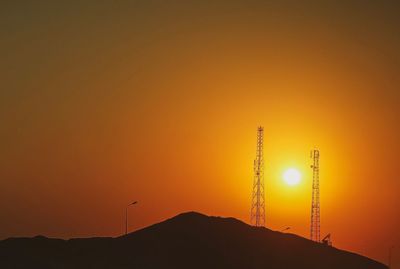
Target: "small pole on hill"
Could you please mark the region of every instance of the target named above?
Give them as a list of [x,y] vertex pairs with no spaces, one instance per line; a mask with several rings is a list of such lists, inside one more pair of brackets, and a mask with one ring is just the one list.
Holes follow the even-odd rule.
[[126,206],[125,226],[126,226],[125,229],[125,235],[129,234],[128,233],[128,210],[129,206],[134,205],[138,203],[139,202],[135,201],[131,203]]
[[396,247],[394,246],[390,246],[389,249],[388,264],[389,269],[392,269],[392,250]]

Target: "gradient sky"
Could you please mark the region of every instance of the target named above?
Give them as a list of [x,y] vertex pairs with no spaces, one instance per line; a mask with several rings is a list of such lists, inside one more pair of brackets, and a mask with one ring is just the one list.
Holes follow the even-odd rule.
[[[321,234],[332,233],[333,245],[386,262],[389,245],[400,244],[400,173],[399,169],[400,135],[400,6],[397,1],[203,1],[97,1],[2,1],[0,12],[0,237],[44,235],[54,237],[116,236],[124,232],[124,208],[131,200],[140,200],[139,204],[131,208],[130,230],[138,229],[185,211],[193,210],[213,215],[232,216],[248,223],[257,125],[265,127],[265,172],[268,227],[279,230],[289,225],[293,233],[308,237],[311,197],[310,149],[317,146],[321,152]],[[304,178],[299,186],[289,188],[282,180],[282,172],[289,167],[299,168]]]

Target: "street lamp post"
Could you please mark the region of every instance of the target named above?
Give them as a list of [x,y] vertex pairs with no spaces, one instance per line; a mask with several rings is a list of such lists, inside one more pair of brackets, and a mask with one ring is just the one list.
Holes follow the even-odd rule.
[[125,229],[126,227],[125,231],[125,235],[129,234],[128,233],[128,210],[129,206],[134,205],[138,203],[139,202],[135,201],[131,203],[126,206],[126,211],[125,226],[126,226]]
[[388,265],[389,269],[392,269],[392,250],[396,247],[394,246],[390,246],[389,249],[389,258]]

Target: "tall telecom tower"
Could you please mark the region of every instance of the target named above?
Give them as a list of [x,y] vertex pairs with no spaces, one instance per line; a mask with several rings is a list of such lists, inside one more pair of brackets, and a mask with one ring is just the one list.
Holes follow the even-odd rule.
[[319,159],[320,155],[319,150],[315,149],[311,151],[311,157],[313,161],[313,163],[311,167],[313,171],[312,196],[311,216],[311,220],[310,239],[316,242],[320,242],[320,204],[319,181]]
[[257,130],[257,139],[256,158],[254,161],[254,177],[252,194],[251,217],[251,224],[255,226],[265,226],[265,208],[264,185],[264,171],[263,148],[263,127],[259,126]]

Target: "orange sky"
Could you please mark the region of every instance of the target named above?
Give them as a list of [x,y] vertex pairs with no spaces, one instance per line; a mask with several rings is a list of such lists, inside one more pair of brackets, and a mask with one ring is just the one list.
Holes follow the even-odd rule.
[[[115,236],[123,233],[125,205],[132,200],[140,200],[139,204],[131,209],[130,230],[143,227],[184,211],[193,210],[213,215],[233,216],[248,222],[257,125],[265,127],[265,169],[267,216],[267,226],[275,230],[290,226],[293,233],[309,237],[311,190],[309,150],[317,146],[321,152],[321,222],[323,234],[332,233],[334,245],[386,262],[389,245],[400,244],[399,188],[398,155],[399,150],[400,80],[400,33],[399,4],[390,1],[372,4],[353,0],[339,5],[336,1],[284,1],[186,1],[133,1],[129,4],[124,2],[90,1],[62,4],[44,0],[39,4],[4,4],[1,10],[0,127],[0,238],[41,234],[54,237]],[[287,167],[296,167],[304,174],[300,186],[289,187],[283,183],[281,175]]]

